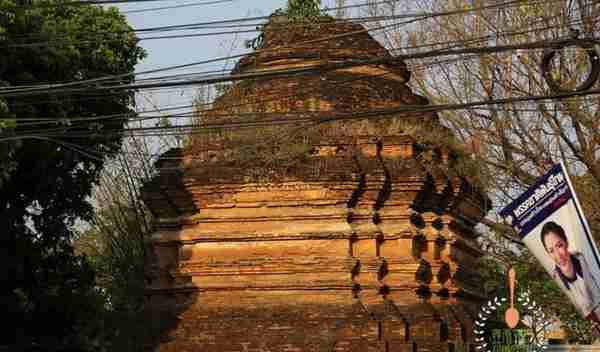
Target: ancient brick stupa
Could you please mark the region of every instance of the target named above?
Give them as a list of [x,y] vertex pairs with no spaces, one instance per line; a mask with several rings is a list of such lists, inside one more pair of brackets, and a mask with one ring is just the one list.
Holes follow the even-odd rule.
[[[234,83],[203,117],[205,123],[255,121],[271,125],[250,130],[221,130],[192,136],[187,147],[166,153],[158,163],[159,175],[144,187],[144,199],[156,217],[157,230],[152,237],[152,254],[147,265],[149,305],[165,323],[158,351],[454,351],[470,343],[473,315],[482,298],[475,264],[480,255],[474,227],[484,215],[485,198],[452,168],[460,159],[445,143],[453,136],[439,124],[436,114],[389,115],[391,109],[428,104],[406,86],[410,75],[403,62],[391,60],[375,65],[365,65],[296,76],[288,75]],[[234,74],[391,57],[389,53],[358,24],[335,22],[307,25],[288,25],[285,17],[275,17],[265,26],[261,52],[241,59]],[[316,119],[340,118],[323,124],[280,126],[275,122],[297,118]],[[369,119],[353,119],[366,111]]]

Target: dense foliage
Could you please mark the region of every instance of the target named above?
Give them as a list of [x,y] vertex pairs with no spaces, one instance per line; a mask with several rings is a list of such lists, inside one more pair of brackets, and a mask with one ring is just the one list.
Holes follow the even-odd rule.
[[[132,112],[133,92],[120,92],[102,96],[83,93],[66,95],[57,90],[24,97],[6,97],[0,104],[0,228],[1,240],[0,257],[3,274],[0,278],[0,306],[10,326],[2,331],[1,345],[38,346],[42,348],[93,348],[98,342],[97,329],[91,327],[103,302],[96,289],[94,271],[84,257],[75,254],[72,246],[73,226],[77,220],[89,218],[93,213],[88,198],[103,166],[104,158],[120,148],[123,123],[121,119],[88,120],[97,116]],[[132,73],[135,65],[144,55],[124,18],[117,10],[85,5],[72,6],[62,2],[49,1],[20,6],[14,0],[0,0],[0,81],[3,88],[87,80],[102,76]],[[77,138],[77,132],[92,130],[98,131],[92,138]],[[125,76],[113,84],[132,81],[131,76]],[[93,152],[81,153],[81,148]]]

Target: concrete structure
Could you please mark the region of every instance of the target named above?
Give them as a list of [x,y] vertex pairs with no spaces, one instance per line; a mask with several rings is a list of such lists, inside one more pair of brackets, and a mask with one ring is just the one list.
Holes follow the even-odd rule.
[[[476,243],[474,227],[484,215],[486,199],[453,171],[456,159],[441,141],[452,137],[438,122],[436,114],[426,113],[416,116],[354,122],[342,121],[320,126],[314,138],[308,138],[310,152],[290,167],[276,164],[253,169],[235,161],[247,155],[227,149],[225,133],[195,136],[187,148],[166,153],[158,164],[161,173],[144,188],[144,199],[157,217],[157,231],[152,237],[153,254],[148,264],[149,283],[147,289],[150,305],[165,324],[158,351],[455,351],[470,343],[472,318],[482,297],[475,263],[482,254]],[[205,121],[232,121],[253,112],[267,112],[270,119],[318,110],[321,117],[347,112],[368,111],[427,103],[405,85],[411,75],[402,62],[370,66],[361,66],[309,76],[279,78],[238,83],[216,102],[213,110],[204,116]],[[341,23],[280,28],[285,19],[276,17],[265,27],[264,52],[241,60],[235,71],[278,69],[388,56],[387,51],[357,24]],[[431,135],[440,140],[439,144],[431,143]]]

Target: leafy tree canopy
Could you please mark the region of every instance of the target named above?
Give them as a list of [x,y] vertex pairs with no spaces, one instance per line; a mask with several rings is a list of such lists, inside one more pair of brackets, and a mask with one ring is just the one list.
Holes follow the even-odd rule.
[[[288,0],[286,10],[278,9],[273,12],[271,16],[286,16],[290,23],[308,23],[316,21],[330,21],[334,19],[330,16],[321,12],[320,8],[321,0]],[[245,41],[245,48],[259,49],[263,47],[264,41],[264,32],[261,32],[256,38]],[[256,29],[262,30],[261,25]]]
[[[0,306],[12,328],[6,329],[0,343],[9,345],[82,346],[89,342],[82,332],[94,317],[95,294],[94,273],[84,258],[74,254],[72,247],[73,226],[77,220],[90,218],[93,209],[87,200],[103,166],[103,158],[93,158],[79,152],[79,147],[109,156],[120,147],[123,121],[119,119],[86,121],[95,116],[133,112],[133,92],[122,92],[101,96],[83,93],[65,95],[58,92],[47,92],[31,97],[6,98],[0,102],[0,232],[2,241],[0,253],[4,274],[0,279]],[[44,1],[22,6],[13,0],[0,0],[0,85],[6,87],[25,86],[85,80],[103,76],[132,73],[137,62],[145,56],[124,17],[114,8],[106,9],[89,5],[70,6],[61,1]],[[77,131],[99,131],[93,138],[77,138]],[[132,76],[125,76],[113,83],[126,83],[132,81]],[[31,124],[32,118],[47,119],[45,124]],[[109,128],[112,133],[101,133]]]
[[321,1],[319,0],[288,0],[287,7],[287,16],[292,22],[297,21],[304,21],[312,19],[321,17],[320,5]]

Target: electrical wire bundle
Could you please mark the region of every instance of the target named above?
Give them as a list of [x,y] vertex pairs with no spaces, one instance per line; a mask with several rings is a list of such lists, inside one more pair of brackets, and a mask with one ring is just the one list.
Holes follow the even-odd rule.
[[[215,58],[139,72],[132,74],[114,75],[79,81],[19,86],[0,87],[0,99],[8,99],[18,106],[20,98],[33,97],[43,102],[46,96],[82,102],[120,94],[124,91],[141,93],[179,88],[249,80],[295,77],[299,79],[306,75],[318,75],[331,71],[360,66],[433,59],[432,63],[416,64],[422,66],[454,61],[476,59],[483,55],[519,51],[547,50],[562,45],[580,45],[583,41],[576,38],[557,40],[545,40],[503,45],[484,45],[491,39],[488,35],[464,41],[430,43],[391,49],[393,56],[330,63],[298,68],[248,71],[236,74],[227,73],[225,69],[155,76],[160,73],[231,61],[249,55],[255,55],[270,49],[259,49],[254,52]],[[386,118],[392,116],[470,109],[484,109],[489,106],[508,105],[521,102],[549,101],[582,97],[599,94],[599,89],[589,89],[592,85],[587,85],[585,90],[553,92],[541,95],[530,95],[469,102],[458,104],[437,104],[422,106],[404,106],[400,108],[360,111],[323,116],[317,111],[306,111],[268,116],[264,113],[255,113],[240,117],[234,122],[220,122],[154,126],[128,126],[121,130],[104,129],[95,131],[71,130],[52,117],[29,118],[19,115],[17,131],[10,133],[0,133],[0,142],[21,139],[37,139],[54,140],[77,147],[77,139],[106,136],[123,133],[127,136],[158,136],[200,133],[217,129],[231,129],[254,128],[276,124],[318,124],[342,120]],[[140,35],[139,40],[144,40],[245,33],[259,31],[269,16],[134,29],[133,34]],[[343,19],[359,23],[386,21],[392,22],[355,32],[321,38],[308,42],[315,45],[334,39],[353,36],[362,33],[375,33],[408,25],[423,20],[456,15],[463,15],[485,10],[507,8],[540,2],[514,0],[481,7],[442,12],[414,13],[400,15],[360,17]],[[68,123],[113,121],[130,122],[140,122],[158,119],[190,119],[211,108],[208,103],[205,110],[195,103],[175,106],[143,110],[133,113],[89,117],[83,116],[68,117]],[[74,42],[61,42],[64,38],[56,37],[41,41],[38,34],[33,33],[10,39],[10,43],[0,40],[0,47],[15,50],[60,44],[79,45],[92,45],[96,42],[116,40],[120,36],[133,33],[115,33],[106,33],[102,36]],[[255,29],[160,36],[147,36],[148,33],[213,29],[233,27],[255,27]],[[155,1],[151,0],[105,0],[93,1],[68,2],[56,6],[65,6]],[[198,6],[229,2],[234,0],[222,0],[144,9],[139,11],[155,11],[186,6]],[[516,36],[545,29],[534,26],[495,34],[505,36]],[[135,75],[135,82],[128,84],[120,83],[122,79]],[[330,9],[326,11],[370,5],[366,3]],[[585,38],[585,44],[593,47],[599,41]],[[300,90],[307,91],[318,88],[307,86]],[[264,97],[265,101],[279,97]],[[572,21],[571,25],[576,25],[581,21]],[[545,24],[547,30],[553,28]]]

